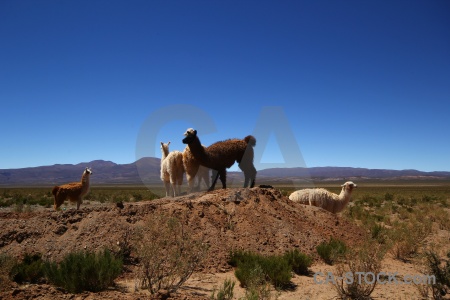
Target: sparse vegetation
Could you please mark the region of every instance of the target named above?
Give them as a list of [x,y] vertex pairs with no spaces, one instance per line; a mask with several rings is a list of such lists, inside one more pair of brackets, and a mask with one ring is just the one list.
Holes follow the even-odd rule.
[[289,251],[285,253],[284,257],[292,268],[293,272],[299,275],[306,275],[310,274],[308,269],[312,264],[312,258],[309,256],[305,254],[300,252],[298,249],[294,249]]
[[83,251],[71,253],[64,257],[63,261],[60,264],[48,262],[44,263],[44,273],[49,282],[55,285],[63,288],[72,293],[79,293],[83,291],[88,291],[97,292],[105,289],[113,284],[114,280],[122,271],[122,260],[113,256],[110,251],[106,250],[96,253]]
[[144,226],[138,228],[135,235],[134,244],[135,249],[140,262],[140,272],[139,277],[140,287],[150,290],[151,295],[164,290],[171,293],[177,290],[192,274],[197,267],[202,261],[206,255],[207,247],[199,241],[193,238],[192,233],[184,225],[184,221],[178,218],[162,214],[147,219]]
[[337,262],[343,259],[345,256],[347,252],[347,248],[344,242],[338,239],[331,237],[329,241],[327,242],[323,242],[316,247],[317,252],[324,262],[330,265],[332,265]]
[[0,291],[2,291],[6,290],[9,283],[10,283],[10,279],[11,271],[16,264],[16,260],[10,256],[2,253],[0,255]]
[[22,261],[15,264],[12,268],[10,272],[10,276],[12,280],[18,283],[26,283],[24,282],[33,283],[38,283],[42,282],[44,277],[44,273],[43,269],[44,263],[42,259],[40,254],[37,253],[33,254],[26,254]]
[[[349,250],[345,261],[337,266],[335,287],[341,299],[371,299],[370,296],[376,287],[377,281],[375,275],[380,273],[381,269],[381,261],[384,255],[384,254],[377,245],[371,244],[366,244],[365,246],[354,251]],[[364,276],[359,277],[355,275],[363,273]],[[348,276],[350,274],[353,276]]]
[[224,282],[222,287],[218,290],[216,295],[216,290],[214,290],[210,298],[212,300],[232,300],[234,295],[234,293],[235,281],[229,280],[231,279],[226,279]]
[[[293,268],[289,261],[288,256],[278,255],[265,256],[251,252],[241,251],[234,252],[231,252],[229,264],[236,267],[235,274],[243,287],[249,287],[256,284],[261,285],[265,283],[271,283],[276,288],[282,289],[290,285],[290,281],[292,276],[291,273]],[[298,258],[300,254],[293,257],[298,259],[296,267],[298,267],[301,263]]]
[[[32,211],[32,206],[41,206],[47,208],[51,207],[54,202],[54,198],[51,192],[51,187],[45,188],[0,188],[0,207],[12,207],[14,211],[19,213]],[[145,200],[152,200],[160,197],[160,188],[151,191],[142,187],[122,187],[118,188],[114,187],[91,187],[91,191],[89,193],[84,199],[84,204],[89,203],[89,201],[97,201],[101,203],[133,202]]]
[[450,294],[450,252],[447,253],[447,259],[441,259],[436,253],[432,251],[428,251],[425,255],[425,274],[428,274],[428,276],[434,276],[434,280],[433,280],[425,285],[417,285],[418,290],[424,298],[428,298],[431,296],[434,300],[441,299],[446,299],[445,296]]
[[[433,252],[427,252],[440,237],[446,237],[445,230],[450,231],[450,184],[440,186],[415,186],[410,185],[390,187],[360,185],[360,189],[353,195],[353,200],[343,212],[343,217],[361,227],[365,232],[379,253],[385,253],[403,263],[415,263],[423,257],[427,267],[420,273],[436,276],[436,284],[422,285],[416,286],[423,298],[434,299],[443,299],[449,292],[450,257],[444,259]],[[128,237],[119,238],[112,254],[139,266],[138,287],[148,289],[153,293],[159,293],[165,289],[170,294],[185,282],[196,268],[202,267],[200,262],[206,251],[199,237],[186,229],[185,219],[177,212],[145,223],[141,228],[130,230]],[[246,289],[245,296],[240,300],[277,298],[274,289],[291,288],[290,276],[292,271],[300,275],[307,275],[312,262],[310,257],[295,249],[282,255],[274,256],[265,256],[242,250],[231,255],[230,263],[236,266],[236,275],[239,279],[239,283]],[[0,254],[0,289],[9,288],[12,280],[22,283],[41,283],[50,279],[44,271],[48,265],[37,256],[30,255],[19,263],[11,257]],[[376,266],[376,257],[367,250],[356,252],[337,239],[331,238],[320,245],[323,253],[318,255],[325,261],[336,266],[334,273],[339,276],[335,270],[349,272],[353,269],[360,273],[363,265],[369,268]],[[0,189],[0,207],[10,206],[6,211],[22,214],[32,211],[31,215],[22,215],[17,218],[27,219],[35,214],[36,206],[51,206],[53,199],[50,188]],[[93,188],[84,204],[98,202],[108,203],[138,201],[157,198],[163,192],[162,188],[150,191],[140,187],[111,188]],[[336,290],[342,299],[356,298],[368,300],[375,286],[352,285],[342,281],[337,283]],[[223,210],[225,217],[220,219],[220,226],[226,231],[239,231],[239,215],[232,211]],[[211,299],[232,299],[236,283],[228,279],[211,294]],[[167,249],[173,247],[181,249],[178,253],[168,255]],[[198,255],[185,253],[193,244]],[[14,243],[15,235],[5,236],[5,245],[9,237]],[[448,251],[448,244],[437,252]],[[156,234],[170,237],[157,239]],[[129,222],[134,222],[140,218],[132,217]],[[179,264],[175,267],[171,267],[178,258]],[[289,191],[284,189],[283,194],[289,195]],[[254,259],[253,255],[264,257]],[[270,274],[267,269],[275,271]],[[159,263],[159,271],[155,268]],[[224,209],[230,206],[222,205]]]
[[424,239],[430,234],[431,228],[431,223],[425,220],[421,222],[414,220],[407,222],[402,222],[394,226],[389,233],[389,236],[392,242],[392,247],[390,251],[394,258],[403,261],[407,261],[413,258],[419,254],[419,252],[423,245]]

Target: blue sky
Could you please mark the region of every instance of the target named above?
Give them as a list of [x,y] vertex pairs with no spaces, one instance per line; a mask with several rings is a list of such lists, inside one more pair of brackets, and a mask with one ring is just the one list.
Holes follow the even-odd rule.
[[[5,1],[0,1],[0,81],[1,119],[0,169],[83,162],[100,159],[129,164],[137,159],[139,140],[146,137],[145,125],[160,112],[177,111],[172,114],[184,117],[160,124],[146,151],[160,157],[159,141],[171,141],[172,150],[183,150],[182,135],[187,127],[200,126],[199,135],[204,145],[228,138],[245,136],[258,131],[257,123],[277,129],[278,133],[267,133],[268,144],[255,148],[262,163],[284,163],[288,166],[341,166],[396,169],[441,170],[450,171],[450,116],[450,1],[212,1]],[[293,143],[279,143],[284,140],[277,136],[284,127]],[[297,146],[298,160],[286,159],[283,155]],[[272,119],[262,116],[271,106],[278,114]],[[209,119],[210,123],[200,120],[201,113]]]

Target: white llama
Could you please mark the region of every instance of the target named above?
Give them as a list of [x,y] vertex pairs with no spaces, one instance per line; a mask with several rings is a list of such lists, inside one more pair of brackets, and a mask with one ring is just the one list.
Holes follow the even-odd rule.
[[344,209],[350,200],[353,189],[358,186],[351,181],[349,181],[341,185],[342,189],[339,195],[330,192],[322,188],[310,189],[306,189],[298,190],[292,193],[289,197],[290,200],[301,203],[302,204],[315,206],[320,207],[326,210],[335,214],[338,213]]
[[[183,175],[184,171],[183,164],[183,157],[181,151],[175,151],[169,152],[170,141],[166,144],[161,141],[161,151],[162,155],[161,160],[161,179],[164,183],[166,192],[166,197],[171,196],[175,197],[181,195],[181,185],[183,181]],[[169,190],[172,189],[172,191]]]

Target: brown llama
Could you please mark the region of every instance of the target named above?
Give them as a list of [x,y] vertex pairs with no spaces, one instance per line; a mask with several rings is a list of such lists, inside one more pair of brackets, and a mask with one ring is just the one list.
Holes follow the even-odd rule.
[[52,192],[54,196],[54,209],[59,211],[59,208],[64,202],[67,198],[71,202],[77,202],[77,211],[83,202],[83,198],[89,191],[90,184],[89,183],[89,179],[92,172],[90,168],[86,167],[82,175],[80,182],[75,182],[53,187]]
[[245,179],[244,183],[244,187],[254,187],[256,174],[257,172],[253,164],[254,152],[253,148],[256,144],[256,139],[250,135],[241,140],[242,139],[230,139],[217,142],[207,147],[203,147],[197,135],[197,131],[191,128],[190,128],[184,133],[185,137],[182,141],[185,144],[187,144],[196,160],[203,166],[215,170],[217,174],[214,179],[209,191],[213,190],[219,176],[224,190],[226,187],[226,169],[229,168],[237,161],[240,169],[244,172]]
[[[188,182],[189,192],[198,191],[200,190],[201,183],[202,179],[209,189],[210,184],[209,169],[201,165],[195,158],[191,152],[189,146],[186,146],[182,153],[183,157],[183,162],[184,170],[186,173],[186,177]],[[195,182],[198,184],[195,186]]]

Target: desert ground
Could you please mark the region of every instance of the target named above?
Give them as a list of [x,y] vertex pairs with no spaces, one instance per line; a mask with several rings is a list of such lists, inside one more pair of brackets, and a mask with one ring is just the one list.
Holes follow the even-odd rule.
[[[184,299],[211,299],[212,292],[219,290],[227,278],[236,282],[233,299],[246,299],[246,289],[241,286],[235,276],[234,269],[229,263],[230,250],[244,250],[266,255],[282,254],[294,248],[312,257],[313,261],[308,275],[293,275],[290,289],[276,289],[271,287],[266,299],[338,299],[339,295],[333,283],[317,284],[314,274],[337,274],[337,264],[329,265],[323,262],[316,250],[317,246],[333,237],[342,241],[351,249],[358,249],[369,241],[383,249],[385,253],[381,259],[381,272],[394,273],[400,282],[405,275],[427,275],[422,254],[431,249],[443,257],[450,249],[450,185],[439,183],[435,185],[428,183],[420,186],[416,184],[388,185],[360,184],[353,196],[353,200],[343,212],[336,215],[319,208],[294,203],[288,199],[289,189],[276,188],[238,188],[220,189],[210,192],[198,192],[174,198],[143,199],[135,194],[135,201],[105,201],[87,200],[77,212],[73,205],[68,204],[59,212],[43,205],[3,206],[0,210],[0,254],[20,261],[26,253],[40,253],[45,260],[61,261],[65,255],[74,251],[96,251],[106,248],[118,253],[132,244],[133,235],[137,228],[145,228],[146,221],[162,214],[179,218],[195,240],[208,246],[201,262],[190,277],[177,291],[167,295],[151,295],[148,290],[139,287],[139,259],[132,249],[121,273],[110,288],[97,293],[87,292],[73,294],[45,282],[35,284],[25,283],[19,284],[7,279],[1,281],[0,299],[147,299],[151,298]],[[377,284],[371,296],[376,299],[422,299],[426,296],[418,284]],[[4,200],[14,192],[3,190]]]

